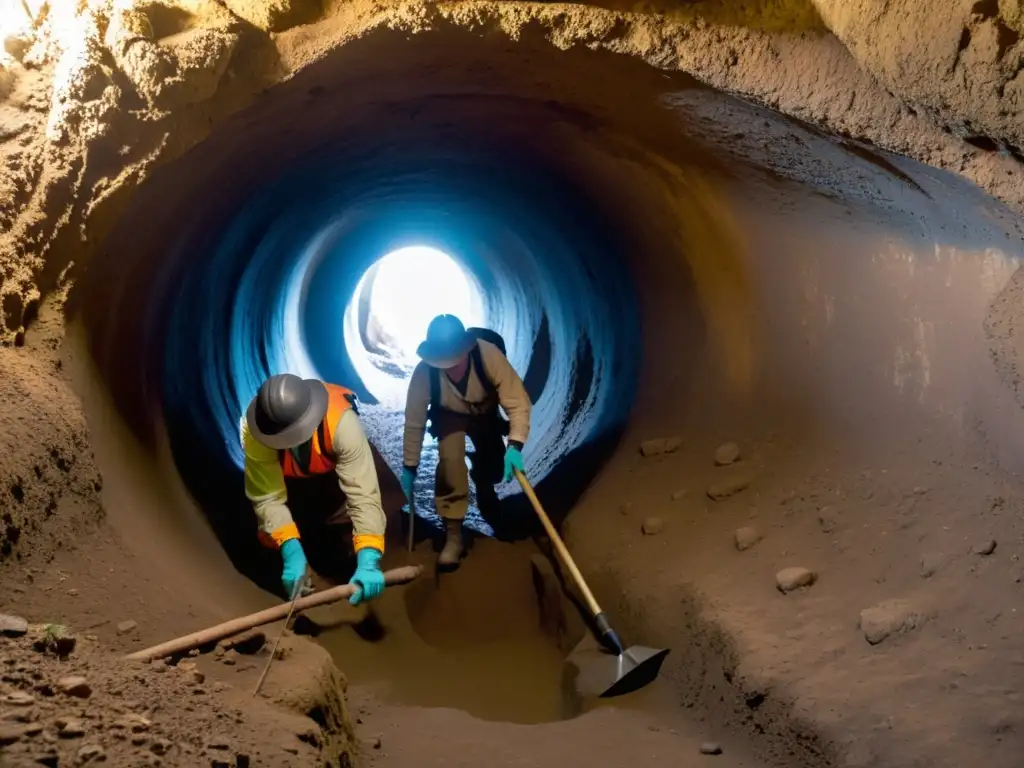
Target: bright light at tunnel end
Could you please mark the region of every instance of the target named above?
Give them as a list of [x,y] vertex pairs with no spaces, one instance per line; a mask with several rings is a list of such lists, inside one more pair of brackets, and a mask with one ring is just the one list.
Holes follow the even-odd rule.
[[[414,245],[391,251],[379,259],[361,279],[346,310],[345,337],[352,360],[365,386],[384,405],[403,409],[407,380],[419,359],[416,350],[425,337],[430,320],[438,314],[457,315],[467,327],[485,325],[483,303],[477,283],[452,256],[434,247]],[[360,301],[364,302],[365,314],[360,318]]]

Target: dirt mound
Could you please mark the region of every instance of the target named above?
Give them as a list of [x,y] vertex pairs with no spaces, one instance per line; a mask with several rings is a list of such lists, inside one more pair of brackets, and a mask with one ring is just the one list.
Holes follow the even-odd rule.
[[[205,658],[192,657],[175,662],[129,663],[89,633],[79,634],[58,625],[31,625],[16,617],[0,617],[0,687],[0,761],[4,766],[105,764],[115,766],[178,765],[241,768],[252,765],[301,766],[316,764],[343,765],[350,759],[344,705],[340,698],[343,685],[327,655],[304,640],[293,638],[283,645],[263,698],[252,699],[253,676],[269,657],[261,642],[243,649],[252,657],[222,647]],[[126,634],[135,631],[131,621],[118,628]],[[268,704],[266,696],[287,708]],[[286,687],[278,683],[282,676],[290,681]]]

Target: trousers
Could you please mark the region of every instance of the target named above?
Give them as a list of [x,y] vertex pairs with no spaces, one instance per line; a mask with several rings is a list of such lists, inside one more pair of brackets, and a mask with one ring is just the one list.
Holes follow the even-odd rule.
[[[508,432],[508,423],[496,412],[473,416],[431,408],[431,432],[438,441],[438,461],[435,480],[435,502],[438,515],[447,520],[463,520],[467,514],[469,501],[469,480],[471,476],[476,488],[478,505],[483,513],[493,508],[499,503],[493,487],[503,478],[505,445],[503,438]],[[466,468],[466,437],[472,442],[474,450],[471,460],[471,469]]]

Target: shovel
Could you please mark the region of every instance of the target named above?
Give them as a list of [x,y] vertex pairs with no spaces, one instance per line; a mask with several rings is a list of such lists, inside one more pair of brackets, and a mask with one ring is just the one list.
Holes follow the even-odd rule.
[[624,647],[619,637],[588,587],[564,543],[545,512],[527,478],[517,469],[515,475],[534,509],[560,558],[568,569],[576,585],[582,594],[596,626],[599,640],[606,650],[588,655],[580,653],[574,663],[579,672],[575,685],[582,694],[609,698],[630,693],[646,686],[656,679],[670,649],[655,649],[642,646]]

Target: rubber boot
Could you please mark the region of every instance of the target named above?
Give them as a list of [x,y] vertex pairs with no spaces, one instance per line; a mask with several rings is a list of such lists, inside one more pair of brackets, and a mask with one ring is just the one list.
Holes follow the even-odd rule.
[[458,567],[465,551],[462,530],[462,520],[445,520],[446,534],[446,540],[437,562],[439,568],[446,570],[452,570]]

